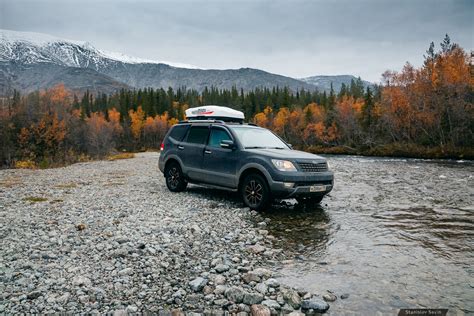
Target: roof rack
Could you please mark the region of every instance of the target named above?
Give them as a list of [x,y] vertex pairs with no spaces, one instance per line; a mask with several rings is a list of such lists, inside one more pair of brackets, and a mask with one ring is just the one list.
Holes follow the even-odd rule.
[[195,119],[193,120],[182,120],[178,122],[178,124],[189,123],[217,123],[223,124],[227,123],[221,120],[211,119]]

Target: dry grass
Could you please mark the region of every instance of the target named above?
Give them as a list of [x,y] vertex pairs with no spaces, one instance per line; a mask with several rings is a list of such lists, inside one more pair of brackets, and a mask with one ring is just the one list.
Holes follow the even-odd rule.
[[109,156],[107,159],[107,160],[112,161],[124,159],[130,159],[135,157],[135,154],[133,153],[120,153],[118,154]]
[[27,197],[23,199],[24,201],[33,202],[31,203],[43,202],[47,201],[47,198],[41,197]]

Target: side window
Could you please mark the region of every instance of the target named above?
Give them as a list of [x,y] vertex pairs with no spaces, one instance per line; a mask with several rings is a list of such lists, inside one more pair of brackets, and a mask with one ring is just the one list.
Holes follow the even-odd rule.
[[211,147],[220,147],[220,144],[222,140],[231,140],[231,138],[227,131],[221,128],[212,128],[211,131],[211,135],[209,139],[209,144],[207,144]]
[[205,144],[207,140],[209,131],[209,127],[207,126],[191,126],[191,128],[188,135],[187,140],[188,143],[203,144]]
[[175,125],[172,129],[169,136],[170,137],[177,141],[182,141],[182,140],[186,133],[189,127],[189,125]]

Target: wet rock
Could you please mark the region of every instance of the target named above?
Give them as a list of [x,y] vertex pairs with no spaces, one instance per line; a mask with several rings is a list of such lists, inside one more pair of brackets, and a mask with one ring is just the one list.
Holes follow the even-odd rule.
[[328,302],[333,302],[337,300],[337,296],[332,293],[327,293],[323,295],[323,299]]
[[349,298],[350,295],[347,293],[345,293],[340,296],[341,299],[345,299]]
[[304,310],[308,310],[312,309],[315,312],[322,313],[326,312],[329,308],[329,304],[320,298],[315,297],[309,300],[303,300],[301,303],[301,309]]
[[207,279],[200,277],[198,277],[188,283],[191,289],[195,292],[198,292],[202,290],[207,283]]
[[255,305],[251,305],[250,310],[251,308],[251,315],[254,316],[270,316],[271,314],[270,310],[267,306],[254,304]]
[[301,298],[297,292],[298,291],[296,291],[292,289],[284,289],[283,291],[282,289],[282,294],[285,301],[287,303],[295,309],[299,309],[301,305]]

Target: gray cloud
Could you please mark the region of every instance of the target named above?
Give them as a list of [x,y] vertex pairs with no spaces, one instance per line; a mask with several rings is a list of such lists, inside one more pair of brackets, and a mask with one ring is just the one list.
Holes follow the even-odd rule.
[[47,33],[60,37],[89,41],[98,48],[121,52],[138,57],[187,63],[206,68],[228,68],[253,67],[290,76],[301,77],[319,74],[354,74],[376,82],[385,69],[400,69],[407,60],[418,66],[422,61],[422,56],[431,41],[440,42],[445,33],[467,50],[473,49],[473,23],[474,1],[440,1],[368,1],[312,1],[308,0],[284,1],[119,1],[0,0],[0,28]]

